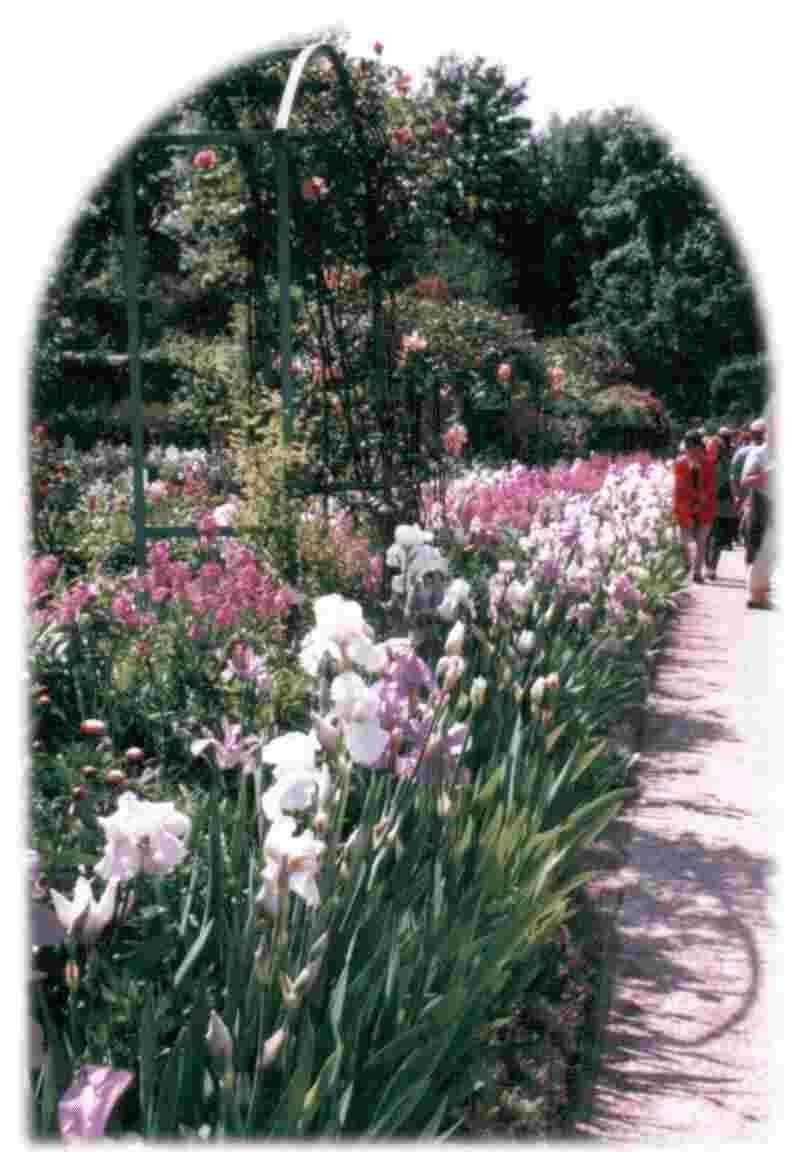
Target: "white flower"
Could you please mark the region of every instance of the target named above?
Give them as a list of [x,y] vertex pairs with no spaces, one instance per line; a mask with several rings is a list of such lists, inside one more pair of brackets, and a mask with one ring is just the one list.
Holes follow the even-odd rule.
[[412,525],[398,525],[395,530],[394,539],[395,544],[404,549],[414,548],[425,543],[430,543],[433,539],[433,534],[428,531],[422,530],[418,524]]
[[444,644],[444,654],[449,657],[454,656],[459,656],[462,654],[465,634],[465,627],[462,621],[457,621],[451,629]]
[[113,916],[118,882],[116,878],[109,880],[102,896],[98,903],[94,899],[90,882],[85,876],[78,876],[71,901],[56,890],[51,890],[51,897],[58,920],[67,933],[72,935],[87,943],[93,942],[110,922]]
[[232,1067],[233,1055],[233,1041],[229,1030],[222,1019],[214,1009],[209,1016],[208,1029],[205,1036],[206,1043],[214,1063],[225,1070]]
[[451,621],[455,616],[459,607],[464,606],[471,610],[473,609],[471,601],[471,587],[467,581],[460,577],[451,582],[446,591],[443,600],[437,610],[438,614],[447,621]]
[[306,733],[295,731],[286,733],[269,742],[262,750],[262,761],[273,766],[277,774],[283,773],[314,772],[316,765],[316,755],[321,746],[314,732]]
[[354,762],[370,766],[376,764],[388,744],[389,736],[380,725],[379,714],[380,700],[354,672],[344,672],[332,682],[330,694],[336,716],[343,726],[345,744]]
[[518,637],[517,642],[517,649],[520,654],[524,656],[531,654],[535,647],[535,635],[533,631],[528,629],[523,631]]
[[473,707],[477,708],[483,705],[485,701],[487,690],[487,680],[482,676],[478,676],[473,680],[470,692],[470,701]]
[[164,874],[169,872],[186,857],[187,851],[184,841],[190,836],[191,823],[188,817],[175,809],[174,803],[140,801],[133,793],[127,792],[120,796],[116,813],[109,817],[97,818],[106,835],[105,855],[93,870],[106,881],[115,878],[125,881],[133,878],[142,870],[147,873]]
[[331,790],[331,780],[327,765],[317,766],[316,754],[322,748],[315,733],[288,732],[272,741],[263,749],[262,756],[264,762],[273,765],[275,772],[275,782],[262,796],[262,806],[264,814],[272,823],[283,818],[289,813],[307,809],[315,803],[321,808],[327,803]]
[[215,521],[220,527],[227,527],[231,525],[239,507],[240,502],[236,497],[230,496],[224,504],[217,507],[213,510],[212,514]]
[[315,838],[311,832],[307,830],[297,836],[293,836],[295,825],[289,817],[274,821],[264,843],[264,856],[267,863],[261,874],[264,884],[260,897],[269,904],[278,896],[280,879],[287,876],[288,888],[300,897],[312,908],[318,907],[320,899],[316,879],[319,869],[319,859],[325,848],[324,843]]
[[346,600],[336,593],[318,599],[314,604],[316,626],[304,637],[299,657],[304,670],[309,674],[316,676],[325,654],[329,654],[338,665],[345,668],[354,663],[371,672],[380,671],[385,663],[385,650],[373,642],[373,631],[364,620],[361,607],[358,603]]

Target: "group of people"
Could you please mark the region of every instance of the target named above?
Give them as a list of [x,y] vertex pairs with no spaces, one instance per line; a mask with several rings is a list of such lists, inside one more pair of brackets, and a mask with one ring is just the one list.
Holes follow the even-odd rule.
[[752,609],[771,609],[770,586],[776,555],[776,539],[774,519],[774,480],[773,411],[767,417],[755,419],[745,431],[722,425],[716,435],[706,435],[700,428],[686,432],[674,465],[673,515],[679,530],[687,566],[697,584],[716,579],[721,551],[733,548],[738,539],[743,541],[748,571],[748,607]]

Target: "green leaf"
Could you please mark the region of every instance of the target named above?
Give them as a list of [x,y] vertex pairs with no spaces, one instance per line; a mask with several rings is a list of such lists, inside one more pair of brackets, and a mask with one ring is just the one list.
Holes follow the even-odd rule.
[[151,986],[147,985],[139,1030],[139,1098],[145,1136],[149,1131],[153,1104],[155,1055],[158,1040],[154,1006],[154,994]]
[[199,876],[199,854],[195,853],[193,860],[192,867],[187,890],[184,897],[182,910],[178,930],[179,937],[184,938],[187,927],[195,890]]
[[41,1125],[45,1133],[56,1133],[58,1128],[57,1109],[58,1103],[68,1086],[72,1075],[72,1065],[64,1043],[48,1009],[45,993],[37,985],[37,995],[42,1012],[47,1053],[45,1058],[42,1097]]
[[214,926],[214,919],[210,919],[204,925],[175,974],[173,981],[173,987],[176,991],[199,957]]
[[177,1041],[172,1047],[165,1066],[161,1073],[156,1113],[157,1119],[155,1137],[174,1136],[177,1132],[177,1109],[179,1093],[179,1079],[187,1032],[187,1028],[183,1027]]
[[128,970],[130,974],[140,978],[146,977],[156,968],[161,965],[168,954],[174,949],[175,940],[171,933],[164,932],[143,941],[133,955],[127,961]]
[[287,1088],[286,1099],[286,1117],[290,1133],[297,1129],[302,1121],[305,1108],[305,1100],[311,1081],[315,1044],[314,1031],[309,1017],[306,1013],[295,1069]]
[[565,731],[569,723],[562,723],[549,732],[545,738],[545,745],[547,753],[551,752]]

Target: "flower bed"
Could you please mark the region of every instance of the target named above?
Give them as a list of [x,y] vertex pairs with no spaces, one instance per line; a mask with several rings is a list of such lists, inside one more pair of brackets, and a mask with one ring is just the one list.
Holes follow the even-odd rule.
[[[217,523],[236,519],[231,490],[174,493],[172,515],[193,505],[201,540],[151,543],[145,573],[109,564],[110,549],[83,558],[87,571],[67,576],[68,558],[54,549],[30,560],[32,739],[31,840],[33,936],[31,1117],[35,1135],[155,1138],[421,1136],[485,1131],[501,1119],[518,1132],[547,1134],[565,1103],[551,1076],[553,1046],[569,1049],[592,988],[575,970],[582,949],[574,893],[584,885],[583,852],[617,813],[627,793],[627,757],[607,744],[620,708],[641,699],[646,659],[684,572],[671,527],[669,468],[645,456],[555,466],[466,472],[426,497],[424,525],[400,525],[388,550],[370,548],[352,513],[336,513],[332,581],[370,578],[356,600],[335,588],[311,597],[279,577],[264,550],[217,534]],[[60,531],[95,532],[86,500],[104,494],[79,468]],[[392,575],[387,595],[378,590],[378,567]],[[173,482],[185,485],[185,467],[178,457]]]

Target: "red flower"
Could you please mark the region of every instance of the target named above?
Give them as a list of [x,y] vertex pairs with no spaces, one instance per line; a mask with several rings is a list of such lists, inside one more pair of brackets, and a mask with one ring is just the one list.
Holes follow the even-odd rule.
[[211,170],[215,168],[218,161],[216,153],[210,149],[204,149],[197,152],[192,161],[192,165],[195,170]]
[[447,138],[451,132],[448,124],[445,119],[436,119],[431,126],[431,132],[434,137],[439,138]]
[[409,145],[413,140],[413,135],[411,129],[406,126],[393,130],[392,137],[393,142],[398,145]]

